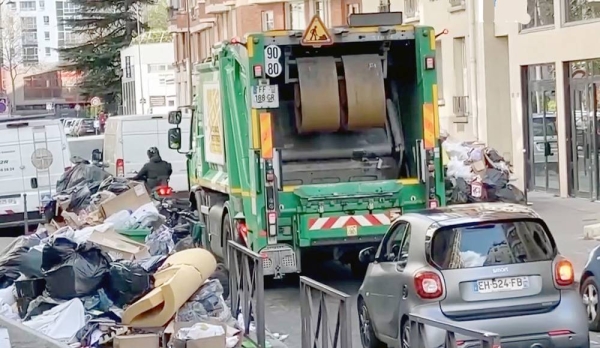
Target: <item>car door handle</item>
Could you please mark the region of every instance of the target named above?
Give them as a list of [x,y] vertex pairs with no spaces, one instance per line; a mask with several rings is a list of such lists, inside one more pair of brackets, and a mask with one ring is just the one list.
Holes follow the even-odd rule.
[[403,285],[402,290],[402,298],[405,299],[408,297],[408,290],[407,285]]

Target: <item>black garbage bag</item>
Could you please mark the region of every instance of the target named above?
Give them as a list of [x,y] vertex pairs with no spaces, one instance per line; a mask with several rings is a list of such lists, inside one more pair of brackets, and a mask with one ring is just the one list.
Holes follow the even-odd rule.
[[70,195],[69,205],[67,209],[68,210],[76,213],[85,208],[90,204],[92,192],[91,191],[86,183],[81,183],[74,188]]
[[122,307],[135,301],[152,288],[151,275],[141,264],[144,260],[136,261],[121,260],[111,263],[110,267],[109,278],[107,293],[109,297],[117,306]]
[[[69,189],[82,183],[96,185],[96,189],[103,180],[110,176],[110,174],[102,169],[86,161],[75,164],[71,169],[70,169],[63,173],[63,174],[59,179],[57,183],[56,191],[60,193],[64,192]],[[91,191],[94,193],[97,191]]]
[[44,218],[46,223],[50,223],[52,220],[56,218],[57,210],[57,201],[53,199],[52,198],[44,207],[44,214],[43,212]]
[[511,184],[508,184],[503,188],[496,190],[495,195],[497,200],[502,202],[511,203],[522,204],[526,204],[525,194],[519,189]]
[[112,176],[104,179],[100,184],[97,191],[109,191],[118,195],[130,189],[129,183],[131,182],[128,179],[120,177],[112,177]]
[[485,174],[482,179],[483,185],[487,188],[492,188],[497,190],[506,186],[509,180],[508,173],[502,171],[494,168],[487,168]]
[[79,245],[66,238],[58,237],[52,243],[44,246],[42,257],[42,269],[46,282],[46,289],[50,297],[55,298],[68,300],[77,297],[89,296],[104,285],[105,278],[109,271],[109,259],[107,255],[98,248],[89,243]]
[[21,236],[16,239],[2,252],[2,256],[0,258],[0,288],[5,288],[13,284],[15,280],[21,276],[21,269],[27,266],[27,254],[32,247],[40,244],[41,240],[35,235],[28,236]]
[[468,183],[464,179],[460,178],[456,178],[454,182],[454,187],[452,188],[452,192],[448,200],[448,204],[464,204],[469,202],[470,192],[470,187]]

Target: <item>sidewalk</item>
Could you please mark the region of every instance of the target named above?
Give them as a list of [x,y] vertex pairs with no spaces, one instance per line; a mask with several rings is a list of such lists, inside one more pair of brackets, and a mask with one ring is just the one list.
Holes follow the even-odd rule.
[[560,252],[572,261],[574,265],[576,273],[576,280],[580,275],[582,270],[586,263],[590,251],[600,243],[594,240],[583,240],[583,226],[593,224],[600,223],[600,202],[592,202],[587,199],[575,198],[562,198],[556,197],[551,194],[536,192],[530,192],[528,195],[528,200],[532,208],[542,216],[551,230],[555,239]]

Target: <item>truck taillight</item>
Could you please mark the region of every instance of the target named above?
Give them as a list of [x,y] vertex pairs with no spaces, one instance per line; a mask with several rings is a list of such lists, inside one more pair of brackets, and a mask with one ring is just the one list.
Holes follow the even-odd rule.
[[415,288],[418,295],[420,297],[423,299],[435,299],[443,295],[443,288],[441,280],[439,275],[433,272],[426,271],[415,274],[414,279]]
[[428,203],[428,208],[433,209],[439,207],[439,205],[438,201],[434,199],[435,200],[429,200]]
[[123,159],[117,159],[116,164],[116,175],[120,177],[123,177],[124,175],[124,163]]
[[172,193],[172,188],[167,186],[162,186],[157,189],[157,192],[159,196],[170,196]]
[[568,286],[574,284],[574,270],[571,262],[565,259],[562,259],[555,263],[555,282],[557,286]]
[[269,213],[268,214],[268,223],[271,224],[276,224],[277,214],[275,212],[271,212]]

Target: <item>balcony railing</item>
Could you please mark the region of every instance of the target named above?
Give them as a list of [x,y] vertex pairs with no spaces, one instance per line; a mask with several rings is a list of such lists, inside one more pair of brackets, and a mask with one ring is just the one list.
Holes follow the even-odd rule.
[[404,0],[404,13],[407,19],[408,18],[417,18],[419,17],[420,5],[420,0]]
[[449,0],[450,6],[453,7],[457,7],[464,6],[465,4],[465,0]]
[[469,101],[469,100],[468,96],[454,96],[453,99],[453,112],[454,116],[460,117],[464,117],[469,115],[468,105]]

